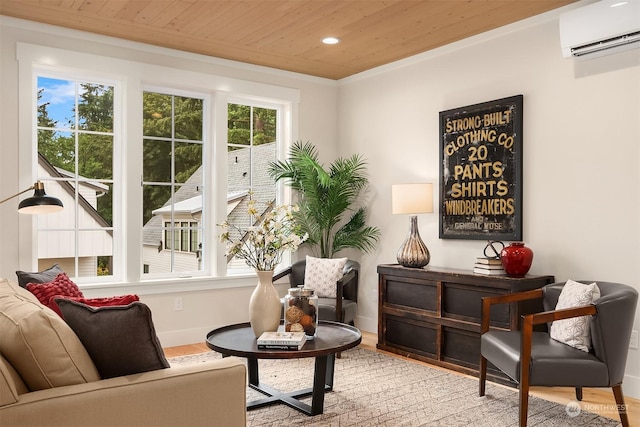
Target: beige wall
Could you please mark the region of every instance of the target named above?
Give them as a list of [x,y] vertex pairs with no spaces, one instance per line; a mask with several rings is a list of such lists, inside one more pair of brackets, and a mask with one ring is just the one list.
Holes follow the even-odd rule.
[[[523,239],[535,252],[531,274],[554,274],[557,280],[580,279],[618,281],[640,289],[640,49],[583,62],[562,58],[556,16],[546,15],[386,67],[342,80],[339,87],[339,127],[340,155],[359,152],[368,159],[371,173],[370,221],[382,229],[382,240],[376,253],[362,258],[363,269],[357,325],[374,331],[378,321],[375,295],[377,284],[376,264],[395,263],[396,252],[409,229],[409,216],[391,215],[391,184],[412,182],[433,182],[436,189],[439,184],[439,111],[520,94],[524,95],[523,176]],[[486,241],[439,239],[438,212],[418,216],[420,234],[430,250],[432,266],[472,269],[476,257],[481,256]],[[625,392],[640,398],[640,351],[630,349]],[[640,313],[638,309],[634,329],[640,329]],[[435,194],[434,207],[439,205]]]

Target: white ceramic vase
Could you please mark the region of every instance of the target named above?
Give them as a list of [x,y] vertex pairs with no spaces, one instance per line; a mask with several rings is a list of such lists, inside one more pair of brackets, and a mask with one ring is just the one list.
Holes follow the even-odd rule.
[[263,332],[269,331],[273,332],[277,331],[281,320],[281,302],[277,292],[272,282],[274,271],[261,271],[257,270],[258,279],[258,283],[251,296],[249,304],[250,324],[257,339]]

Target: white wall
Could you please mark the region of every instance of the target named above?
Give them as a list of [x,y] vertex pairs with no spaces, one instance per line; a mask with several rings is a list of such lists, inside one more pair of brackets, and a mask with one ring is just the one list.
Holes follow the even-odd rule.
[[[377,253],[362,258],[363,269],[357,325],[373,332],[377,324],[377,304],[374,297],[378,282],[375,265],[395,262],[395,253],[409,230],[409,217],[391,214],[391,184],[426,181],[439,185],[439,111],[520,94],[524,94],[523,239],[535,252],[531,274],[552,274],[561,282],[569,278],[616,281],[640,288],[640,187],[639,183],[640,143],[640,49],[583,62],[562,58],[556,14],[548,14],[400,62],[342,80],[339,87],[339,128],[340,156],[358,152],[368,160],[371,179],[370,222],[381,228],[382,238]],[[444,240],[438,237],[438,213],[419,215],[420,232],[431,253],[431,266],[471,269],[476,257],[481,256],[486,241]],[[640,351],[630,349],[625,382],[625,394],[640,398]],[[638,309],[634,329],[640,330],[640,313]]]

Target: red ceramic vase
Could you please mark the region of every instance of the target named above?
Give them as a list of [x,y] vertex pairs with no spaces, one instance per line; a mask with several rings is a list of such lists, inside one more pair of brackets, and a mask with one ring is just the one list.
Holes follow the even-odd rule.
[[501,250],[501,257],[503,268],[508,275],[512,277],[524,277],[531,267],[533,258],[533,251],[522,242],[515,242]]

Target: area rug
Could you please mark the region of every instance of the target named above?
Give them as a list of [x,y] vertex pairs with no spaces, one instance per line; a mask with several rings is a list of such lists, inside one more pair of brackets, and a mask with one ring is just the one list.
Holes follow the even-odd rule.
[[[247,412],[249,427],[266,426],[416,426],[459,427],[481,426],[502,427],[518,425],[518,391],[487,382],[486,396],[478,397],[478,380],[373,351],[356,348],[342,353],[342,359],[336,359],[333,391],[325,394],[324,414],[309,417],[283,404],[278,404]],[[528,423],[529,427],[574,426],[619,426],[619,422],[584,411],[568,414],[566,406],[530,396]],[[289,360],[259,360],[260,381],[283,391],[291,391],[312,387],[313,359],[293,359]],[[193,364],[221,357],[218,353],[210,352],[168,359],[171,365]],[[263,396],[257,391],[247,389],[247,401],[259,399]],[[311,397],[302,400],[310,404]]]

